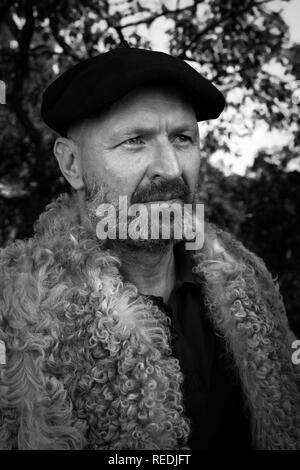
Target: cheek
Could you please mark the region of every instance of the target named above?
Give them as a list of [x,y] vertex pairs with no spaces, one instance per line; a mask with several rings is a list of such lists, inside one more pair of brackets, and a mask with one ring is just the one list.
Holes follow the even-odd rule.
[[197,182],[199,177],[200,165],[200,152],[197,150],[189,155],[184,161],[183,164],[183,173],[192,191],[193,191]]
[[98,175],[116,194],[130,197],[136,189],[144,173],[144,169],[140,165],[136,164],[132,164],[132,162],[128,162],[128,160],[115,158],[109,158],[104,161],[102,165],[102,169],[101,173],[97,173]]

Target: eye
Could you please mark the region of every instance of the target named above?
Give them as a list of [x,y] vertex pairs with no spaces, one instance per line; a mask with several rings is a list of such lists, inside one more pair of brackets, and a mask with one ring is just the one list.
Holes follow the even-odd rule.
[[190,143],[192,142],[192,138],[190,136],[182,134],[178,134],[180,135],[176,135],[174,139],[175,142],[178,143],[184,144],[185,143]]
[[143,137],[141,136],[136,136],[138,137],[134,137],[130,138],[123,142],[123,144],[129,145],[132,146],[137,145],[141,145],[145,143]]

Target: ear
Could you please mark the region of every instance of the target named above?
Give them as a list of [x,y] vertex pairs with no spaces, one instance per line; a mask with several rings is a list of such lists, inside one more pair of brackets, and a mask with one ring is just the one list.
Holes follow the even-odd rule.
[[61,172],[72,187],[77,190],[83,188],[82,172],[80,158],[80,154],[78,146],[72,139],[59,136],[56,140],[54,146],[54,154],[58,162]]

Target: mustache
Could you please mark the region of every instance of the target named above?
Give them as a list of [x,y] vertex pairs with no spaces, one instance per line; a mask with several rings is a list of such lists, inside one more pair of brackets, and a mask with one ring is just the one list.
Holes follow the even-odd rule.
[[181,199],[184,201],[187,199],[190,194],[190,190],[188,185],[180,178],[178,178],[171,180],[162,180],[157,183],[151,181],[149,185],[145,187],[140,187],[136,189],[131,198],[131,204],[138,203],[144,203],[162,200]]

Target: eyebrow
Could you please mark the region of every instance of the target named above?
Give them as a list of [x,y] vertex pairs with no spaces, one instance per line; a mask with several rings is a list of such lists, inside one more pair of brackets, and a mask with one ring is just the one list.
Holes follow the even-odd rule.
[[[154,126],[147,126],[145,125],[141,126],[137,126],[134,125],[126,127],[117,129],[113,134],[114,138],[120,137],[120,135],[124,136],[137,135],[148,135],[156,132],[157,128]],[[190,123],[181,123],[180,125],[172,127],[171,133],[180,133],[189,131],[193,131],[193,132],[197,131],[197,125]]]

